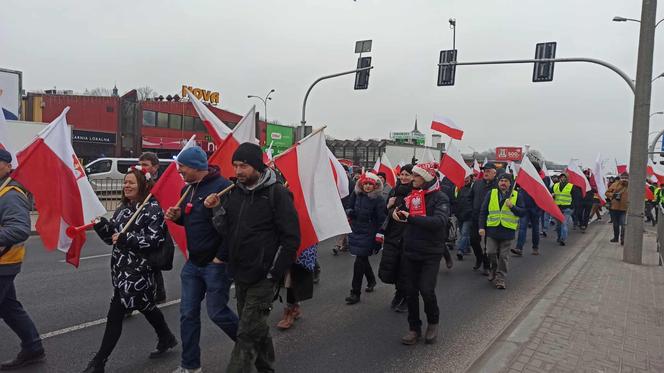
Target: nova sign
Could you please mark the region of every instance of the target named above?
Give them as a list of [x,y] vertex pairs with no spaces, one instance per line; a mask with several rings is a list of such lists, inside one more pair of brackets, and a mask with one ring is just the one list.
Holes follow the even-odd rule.
[[187,97],[187,91],[190,91],[197,99],[208,102],[211,104],[215,105],[219,104],[220,96],[219,92],[214,92],[206,90],[199,88],[194,88],[190,86],[182,85],[182,92],[181,97]]

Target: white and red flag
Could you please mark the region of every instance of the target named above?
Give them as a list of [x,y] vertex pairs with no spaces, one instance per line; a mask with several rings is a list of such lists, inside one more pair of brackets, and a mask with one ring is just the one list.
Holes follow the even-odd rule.
[[582,193],[582,197],[585,197],[586,193],[592,189],[588,180],[575,159],[572,159],[568,165],[567,169],[566,169],[569,182],[574,185],[580,188]]
[[300,142],[275,158],[275,163],[288,182],[288,187],[293,194],[295,207],[297,211],[301,236],[300,246],[298,250],[298,255],[307,247],[331,237],[351,232],[349,224],[340,199],[329,197],[338,193],[332,170],[323,131],[321,130]]
[[188,98],[193,105],[208,132],[213,138],[216,145],[222,144],[223,140],[233,131],[225,124],[209,109],[189,91],[187,91]]
[[601,204],[602,205],[606,204],[606,199],[605,194],[607,190],[607,185],[605,176],[603,172],[602,164],[601,159],[601,154],[598,154],[593,168],[591,171],[591,176],[596,186],[597,194]]
[[[155,185],[151,188],[151,193],[159,203],[164,212],[170,207],[174,207],[180,198],[180,194],[186,184],[178,171],[177,162],[172,162],[160,177]],[[183,226],[176,224],[170,220],[166,220],[167,227],[171,236],[185,257],[187,257],[187,243],[186,234]],[[180,153],[186,149],[197,145],[195,141],[196,135],[193,135],[188,141],[182,149]]]
[[465,184],[464,180],[466,176],[472,174],[472,170],[468,167],[459,151],[454,144],[450,144],[449,148],[443,157],[440,163],[439,170],[442,174],[455,184],[460,190]]
[[216,165],[220,167],[221,173],[224,177],[228,178],[234,176],[234,171],[232,163],[232,157],[240,144],[247,142],[258,144],[256,137],[256,126],[255,105],[250,110],[240,121],[233,130],[223,141],[209,158],[208,163],[212,165]]
[[391,163],[384,152],[379,159],[377,159],[373,169],[376,174],[380,172],[385,173],[386,177],[386,182],[390,187],[394,188],[396,184],[396,175],[393,168]]
[[334,178],[340,198],[346,198],[350,193],[349,179],[348,178],[345,169],[330,149],[326,146],[328,156],[330,160],[330,164],[332,169]]
[[406,164],[402,159],[396,166],[394,169],[395,175],[399,176],[402,167]]
[[434,114],[433,121],[432,119],[431,129],[443,133],[447,135],[453,139],[461,140],[464,132],[457,126],[453,120],[447,117],[442,115]]
[[554,201],[548,189],[540,176],[528,157],[524,157],[521,164],[520,170],[515,183],[528,193],[538,206],[560,222],[564,222],[564,217],[560,209]]
[[485,155],[485,158],[483,162],[482,167],[485,167],[489,162],[487,157]]
[[75,227],[82,226],[107,212],[94,192],[85,174],[84,169],[73,150],[71,143],[71,136],[66,120],[67,107],[58,117],[39,133],[34,141],[16,155],[20,164],[11,176],[26,187],[33,195],[39,216],[36,224],[36,228],[45,247],[50,250],[58,249],[65,252],[67,262],[78,267],[80,258],[81,249],[86,240],[85,231],[71,238],[66,235],[66,229],[71,226]]
[[476,159],[474,159],[472,171],[476,179],[480,178],[482,172],[479,164]]
[[616,164],[616,166],[617,174],[619,175],[623,173],[628,172],[628,165],[624,164],[620,165]]
[[8,123],[6,122],[3,110],[0,107],[0,148],[8,151],[12,156],[12,160],[11,164],[14,169],[16,168],[18,164],[13,146],[10,142],[8,134],[8,128],[7,130]]

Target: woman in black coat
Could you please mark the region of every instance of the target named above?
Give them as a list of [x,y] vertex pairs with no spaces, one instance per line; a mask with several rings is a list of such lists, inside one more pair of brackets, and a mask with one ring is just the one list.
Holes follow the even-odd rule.
[[403,208],[404,204],[404,198],[412,191],[412,164],[407,164],[401,168],[397,184],[391,193],[387,203],[388,212],[388,216],[384,224],[384,236],[383,251],[379,265],[378,276],[384,283],[395,284],[395,294],[391,303],[391,308],[397,312],[407,312],[406,293],[406,280],[405,271],[401,271],[401,263],[403,248],[403,234],[406,224],[390,218],[394,210]]
[[137,310],[143,314],[157,333],[158,339],[157,349],[150,354],[150,358],[160,357],[165,352],[179,343],[166,323],[163,315],[155,304],[156,288],[153,269],[146,258],[146,252],[160,249],[163,245],[172,244],[165,225],[163,212],[156,200],[150,199],[127,230],[121,233],[141,203],[147,196],[152,185],[150,174],[138,166],[130,168],[124,179],[122,204],[117,208],[110,221],[103,218],[93,227],[103,241],[112,246],[111,259],[111,277],[113,288],[113,295],[108,313],[105,331],[100,348],[83,373],[104,373],[105,364],[121,335],[124,316],[128,311]]
[[381,195],[382,183],[376,174],[367,172],[358,181],[349,203],[349,209],[345,210],[350,220],[351,232],[348,237],[348,241],[350,253],[356,256],[355,260],[351,294],[345,299],[348,305],[359,303],[363,278],[367,278],[366,292],[372,292],[376,284],[376,280],[368,257],[379,251],[382,243],[382,235],[379,235],[380,229],[386,218],[386,204]]

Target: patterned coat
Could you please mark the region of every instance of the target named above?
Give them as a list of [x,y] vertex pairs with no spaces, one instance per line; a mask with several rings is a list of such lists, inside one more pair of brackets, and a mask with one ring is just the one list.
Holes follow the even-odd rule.
[[[149,310],[155,307],[154,299],[156,290],[153,271],[141,253],[150,250],[156,250],[165,242],[168,232],[165,224],[163,211],[155,199],[151,199],[142,210],[126,233],[126,240],[113,245],[111,259],[111,269],[112,285],[119,296],[122,305],[128,309],[137,310]],[[102,240],[108,244],[112,245],[112,235],[122,230],[136,210],[136,204],[118,206],[110,221],[104,221],[95,225],[95,229]]]

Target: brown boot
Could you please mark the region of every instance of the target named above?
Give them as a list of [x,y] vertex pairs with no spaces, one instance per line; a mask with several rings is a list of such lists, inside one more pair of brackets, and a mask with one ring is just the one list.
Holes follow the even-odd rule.
[[500,278],[496,278],[495,283],[496,288],[499,289],[506,289],[506,286],[505,279],[501,277]]
[[401,340],[402,344],[407,345],[415,345],[418,341],[421,336],[421,333],[416,331],[410,330],[409,330],[407,334],[402,337]]
[[437,333],[438,328],[438,324],[428,324],[427,327],[425,335],[425,343],[427,344],[431,344],[435,343],[437,338],[438,332]]
[[291,308],[287,306],[284,310],[284,313],[281,320],[276,324],[277,328],[281,330],[285,330],[291,328],[293,324],[294,320],[293,312]]
[[302,315],[300,305],[298,304],[296,304],[291,307],[293,318],[294,320],[298,320],[301,316]]

